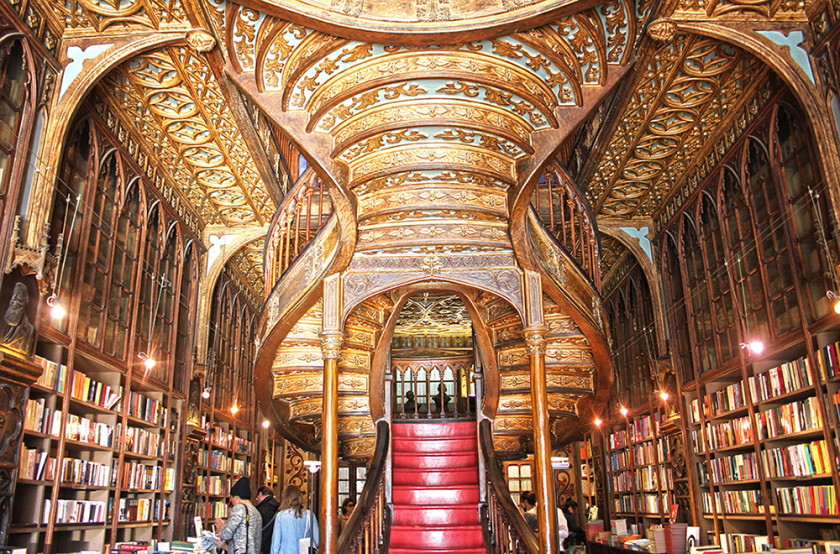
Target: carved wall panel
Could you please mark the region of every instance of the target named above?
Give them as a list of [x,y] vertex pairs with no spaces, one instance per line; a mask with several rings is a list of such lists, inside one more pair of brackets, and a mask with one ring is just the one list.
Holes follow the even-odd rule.
[[0,380],[0,544],[6,544],[7,534],[12,515],[12,501],[18,466],[18,459],[22,434],[26,391],[24,387],[4,380]]

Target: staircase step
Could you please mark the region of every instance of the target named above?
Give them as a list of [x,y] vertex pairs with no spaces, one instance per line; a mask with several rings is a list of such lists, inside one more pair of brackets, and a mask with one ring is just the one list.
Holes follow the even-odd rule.
[[393,486],[393,501],[395,505],[434,506],[455,506],[476,505],[479,499],[479,493],[477,487],[428,488],[420,489],[413,487]]
[[476,437],[394,437],[392,443],[393,452],[442,453],[448,453],[469,452],[477,450]]
[[425,454],[393,452],[392,463],[395,470],[410,469],[453,469],[473,467],[477,467],[478,461],[477,450],[469,453],[459,453],[450,455],[442,454]]
[[433,507],[400,505],[394,507],[393,525],[406,526],[445,526],[450,525],[459,526],[479,524],[479,516],[477,506],[455,506]]
[[466,421],[462,422],[437,423],[396,423],[392,424],[392,431],[393,437],[411,437],[444,438],[476,436],[477,432],[476,422],[472,421]]
[[393,485],[399,486],[436,487],[461,485],[463,486],[468,485],[477,486],[479,478],[477,467],[468,467],[466,468],[432,470],[422,470],[400,469],[393,474]]
[[484,547],[480,548],[469,548],[447,549],[435,549],[393,548],[393,547],[388,550],[389,554],[425,554],[431,552],[434,554],[486,554],[486,550]]
[[481,527],[477,525],[439,527],[435,526],[409,526],[393,525],[391,531],[389,552],[396,548],[402,548],[421,549],[427,552],[451,551],[460,552],[460,548],[483,548],[483,540]]

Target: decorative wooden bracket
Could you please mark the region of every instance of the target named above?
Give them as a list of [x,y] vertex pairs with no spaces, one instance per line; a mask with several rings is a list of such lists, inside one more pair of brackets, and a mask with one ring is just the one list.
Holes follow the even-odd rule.
[[54,291],[56,274],[55,270],[62,255],[64,238],[62,232],[58,237],[54,253],[49,253],[49,240],[50,224],[46,223],[39,248],[33,247],[25,244],[20,240],[21,218],[18,214],[15,218],[15,222],[11,239],[11,247],[5,270],[6,275],[17,267],[21,268],[23,274],[28,275],[34,274],[38,282],[40,292],[43,296],[47,296]]

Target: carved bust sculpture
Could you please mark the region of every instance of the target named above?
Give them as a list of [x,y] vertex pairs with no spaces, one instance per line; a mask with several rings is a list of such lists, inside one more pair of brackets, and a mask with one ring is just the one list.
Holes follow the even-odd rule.
[[21,352],[25,354],[31,354],[34,344],[35,329],[28,316],[27,311],[29,300],[29,293],[25,283],[19,282],[15,284],[13,293],[3,318],[2,327],[2,344],[7,347]]

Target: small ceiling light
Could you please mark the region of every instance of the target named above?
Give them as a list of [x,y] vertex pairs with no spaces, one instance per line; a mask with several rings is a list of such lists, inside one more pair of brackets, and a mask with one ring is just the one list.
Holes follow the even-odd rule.
[[623,417],[627,417],[628,413],[629,415],[629,409],[622,405],[620,405],[620,412]]
[[594,422],[595,426],[600,428],[602,426],[603,422],[600,418],[595,418]]
[[144,361],[144,365],[147,371],[149,371],[153,369],[156,365],[156,361],[152,358],[146,358]]
[[230,410],[233,415],[237,414],[239,411],[239,407],[235,404],[234,403]]
[[742,343],[740,346],[751,354],[756,355],[760,355],[764,351],[765,347],[764,343],[759,340],[753,340],[747,343]]
[[835,313],[840,314],[840,296],[832,291],[827,291],[826,296],[834,303],[833,306]]
[[211,394],[211,387],[207,386],[209,387],[205,387],[201,394],[202,398],[206,400],[210,398]]
[[663,391],[659,391],[659,395],[661,399],[661,400],[666,402],[669,400],[670,396],[670,395],[667,391],[661,390]]
[[64,307],[60,304],[58,298],[56,294],[53,294],[48,297],[46,301],[47,305],[51,307],[50,315],[52,319],[58,320],[63,319],[66,315],[66,311]]
[[267,430],[270,426],[270,422],[268,419],[264,419],[262,423],[262,427]]

